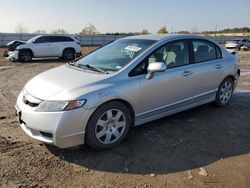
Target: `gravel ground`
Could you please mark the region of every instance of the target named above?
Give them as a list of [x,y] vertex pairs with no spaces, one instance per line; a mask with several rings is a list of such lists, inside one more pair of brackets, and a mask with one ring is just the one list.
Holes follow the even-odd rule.
[[211,187],[249,187],[250,183],[250,58],[250,52],[239,53],[241,60],[241,65],[243,70],[241,80],[235,92],[231,105],[225,108],[217,108],[210,104],[189,110],[134,128],[124,143],[113,149],[106,151],[95,151],[86,146],[77,147],[61,150],[54,147],[45,145],[28,137],[20,128],[14,113],[14,105],[18,94],[25,83],[34,76],[43,71],[64,64],[56,60],[42,61],[35,61],[26,64],[6,62],[0,59],[0,168],[0,187],[198,187],[202,186]]

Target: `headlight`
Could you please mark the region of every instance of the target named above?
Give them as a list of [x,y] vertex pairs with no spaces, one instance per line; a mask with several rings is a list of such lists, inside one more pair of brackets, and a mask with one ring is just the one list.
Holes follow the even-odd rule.
[[53,112],[64,111],[76,109],[81,107],[86,104],[87,100],[83,99],[81,100],[63,101],[44,101],[40,103],[36,110],[38,112]]

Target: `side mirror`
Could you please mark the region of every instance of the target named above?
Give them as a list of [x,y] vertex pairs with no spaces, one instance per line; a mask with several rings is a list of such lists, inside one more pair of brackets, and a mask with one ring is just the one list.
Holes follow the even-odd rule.
[[165,63],[161,62],[153,62],[155,63],[150,63],[147,69],[148,72],[146,76],[146,80],[147,78],[148,80],[153,78],[155,72],[162,72],[166,71],[167,67],[167,65]]

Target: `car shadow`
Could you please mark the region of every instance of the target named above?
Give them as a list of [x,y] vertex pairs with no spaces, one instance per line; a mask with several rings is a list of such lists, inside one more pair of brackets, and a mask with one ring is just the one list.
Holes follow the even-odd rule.
[[250,153],[250,120],[249,116],[250,106],[250,91],[240,91],[235,94],[231,103],[228,107],[218,108],[210,104],[205,105],[189,110],[136,127],[132,129],[127,139],[120,145],[112,149],[104,151],[96,151],[86,146],[77,147],[66,149],[61,149],[51,146],[46,146],[53,154],[66,161],[91,169],[100,171],[137,174],[147,174],[152,173],[161,174],[165,174],[192,169],[210,164],[222,159],[245,154]]

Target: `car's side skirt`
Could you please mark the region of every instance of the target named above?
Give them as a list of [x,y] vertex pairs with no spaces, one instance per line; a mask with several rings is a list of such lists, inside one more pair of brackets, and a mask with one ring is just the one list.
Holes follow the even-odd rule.
[[143,124],[160,118],[177,113],[188,109],[192,108],[211,102],[215,100],[217,89],[196,96],[192,98],[188,98],[188,99],[159,108],[146,112],[139,114],[135,116],[135,126]]

